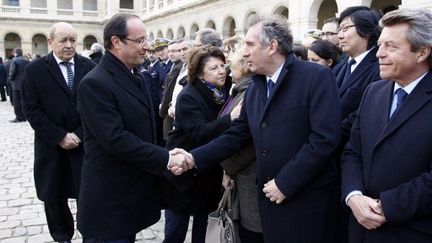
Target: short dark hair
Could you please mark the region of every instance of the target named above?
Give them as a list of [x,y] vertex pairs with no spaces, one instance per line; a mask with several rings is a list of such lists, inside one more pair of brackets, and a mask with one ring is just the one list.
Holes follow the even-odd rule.
[[128,33],[127,25],[127,21],[132,18],[139,18],[138,16],[130,14],[121,13],[113,16],[106,25],[104,29],[103,35],[104,41],[104,48],[109,51],[112,47],[111,37],[116,36],[118,37],[122,40],[127,37]]
[[295,56],[296,57],[301,60],[307,61],[307,49],[302,44],[298,42],[294,42],[293,45],[292,51]]
[[339,25],[345,18],[349,17],[354,24],[357,32],[360,36],[367,39],[368,41],[367,45],[367,49],[369,49],[376,45],[376,43],[381,33],[381,30],[378,25],[379,21],[382,16],[380,12],[376,10],[372,10],[367,7],[363,6],[353,6],[355,7],[350,7],[346,9],[340,14],[339,21]]
[[198,78],[199,75],[202,74],[205,65],[209,58],[212,57],[222,60],[225,64],[225,56],[222,50],[219,48],[212,45],[204,45],[206,46],[202,46],[194,47],[191,51],[189,56],[188,67],[188,81],[193,84],[197,82]]
[[325,40],[317,40],[313,42],[309,48],[309,50],[313,52],[319,56],[320,57],[327,60],[330,59],[332,60],[332,64],[331,67],[334,67],[337,63],[337,61],[340,55],[340,51],[334,44],[329,41]]
[[339,18],[335,17],[334,17],[327,19],[323,21],[323,24],[332,23],[337,23],[335,24],[339,25]]

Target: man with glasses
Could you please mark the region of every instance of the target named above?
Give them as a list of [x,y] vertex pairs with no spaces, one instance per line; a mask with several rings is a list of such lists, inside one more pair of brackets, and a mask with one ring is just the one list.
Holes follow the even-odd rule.
[[149,76],[145,72],[141,73],[136,69],[145,60],[148,43],[145,27],[138,16],[127,14],[117,14],[110,19],[104,29],[104,45],[106,52],[97,67],[83,78],[78,93],[78,108],[81,113],[85,135],[86,152],[83,163],[80,202],[78,206],[78,227],[83,236],[85,243],[133,243],[138,232],[158,221],[160,217],[160,210],[164,207],[162,203],[164,192],[172,198],[164,201],[175,203],[180,197],[176,196],[173,191],[162,191],[170,185],[163,177],[169,164],[185,161],[183,156],[171,156],[167,150],[156,145],[154,113],[148,85]]
[[58,242],[70,242],[74,234],[74,221],[68,205],[68,198],[78,198],[80,186],[82,160],[84,152],[82,143],[83,139],[83,130],[81,124],[81,119],[76,107],[77,93],[77,88],[83,76],[95,67],[95,63],[86,58],[76,54],[77,34],[75,28],[67,23],[61,22],[53,25],[49,35],[48,42],[53,51],[49,54],[27,65],[25,72],[25,77],[22,84],[22,97],[23,111],[30,124],[35,131],[35,146],[34,177],[37,195],[40,200],[44,202],[45,213],[50,233],[54,240]]
[[332,43],[339,48],[339,40],[337,34],[339,33],[337,32],[339,25],[338,23],[339,19],[335,17],[334,18],[326,19],[324,22],[321,33],[321,39],[330,41]]
[[364,91],[368,85],[372,82],[380,79],[379,74],[379,68],[376,56],[376,43],[380,33],[378,26],[378,22],[381,16],[380,12],[361,6],[347,8],[341,13],[339,21],[338,35],[340,48],[348,57],[345,62],[341,63],[335,69],[336,78],[342,107],[343,133],[342,141],[343,145],[347,141],[352,123],[354,119],[354,114],[359,104]]

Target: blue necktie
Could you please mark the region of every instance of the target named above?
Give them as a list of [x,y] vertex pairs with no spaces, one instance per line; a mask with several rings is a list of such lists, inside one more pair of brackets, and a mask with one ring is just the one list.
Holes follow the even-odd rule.
[[351,59],[346,65],[346,67],[344,77],[342,81],[341,86],[343,86],[347,81],[350,78],[351,74],[351,69],[352,65],[356,63],[355,59]]
[[72,89],[73,91],[74,85],[74,75],[71,67],[72,63],[68,62],[62,62],[60,63],[67,67],[67,85],[71,91]]
[[270,97],[272,90],[274,86],[274,83],[270,78],[267,82],[267,97]]
[[406,98],[408,94],[407,93],[404,89],[400,88],[395,91],[395,93],[393,99],[396,97],[397,99],[396,103],[396,107],[394,111],[391,113],[390,117],[392,117],[397,110],[398,112],[398,110]]

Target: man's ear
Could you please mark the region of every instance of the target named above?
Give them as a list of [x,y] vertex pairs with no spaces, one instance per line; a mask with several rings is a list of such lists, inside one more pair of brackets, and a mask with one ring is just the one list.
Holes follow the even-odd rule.
[[423,49],[422,47],[418,54],[417,61],[417,63],[420,63],[426,60],[430,57],[431,53],[431,47],[424,47]]
[[278,42],[274,39],[270,40],[268,48],[269,48],[269,56],[274,55],[272,54],[277,53],[278,47],[279,46]]
[[121,41],[119,37],[117,36],[112,36],[111,39],[111,41],[113,48],[118,49],[120,47],[120,43]]

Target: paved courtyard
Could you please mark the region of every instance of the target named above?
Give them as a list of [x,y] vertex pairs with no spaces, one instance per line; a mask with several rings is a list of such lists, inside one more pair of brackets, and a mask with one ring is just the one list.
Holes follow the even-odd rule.
[[[27,122],[19,123],[10,123],[9,120],[14,118],[12,107],[9,102],[0,102],[0,243],[38,243],[53,242],[48,230],[42,202],[37,199],[34,186],[33,173],[33,131]],[[162,217],[159,222],[147,229],[142,231],[137,234],[137,242],[144,243],[153,243],[162,242],[164,221]],[[81,242],[81,236],[77,230],[72,242],[76,243]],[[70,200],[70,204],[75,214],[76,210],[76,205],[74,200]],[[187,242],[190,242],[190,231],[187,237]]]

